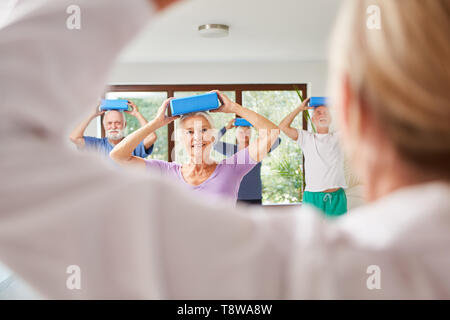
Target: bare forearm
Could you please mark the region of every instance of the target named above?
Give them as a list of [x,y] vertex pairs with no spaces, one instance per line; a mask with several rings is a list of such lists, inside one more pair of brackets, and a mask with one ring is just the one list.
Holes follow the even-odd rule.
[[[145,149],[147,149],[151,147],[155,142],[157,138],[157,136],[155,132],[152,132],[151,134],[147,136],[144,140],[144,145]],[[137,113],[135,116],[139,123],[141,127],[145,126],[148,122],[145,118],[141,113]]]
[[131,160],[133,151],[139,144],[142,141],[148,136],[159,128],[159,127],[155,121],[151,121],[144,126],[129,135],[123,139],[120,143],[116,145],[114,149],[111,151],[110,156],[113,160],[120,161]]

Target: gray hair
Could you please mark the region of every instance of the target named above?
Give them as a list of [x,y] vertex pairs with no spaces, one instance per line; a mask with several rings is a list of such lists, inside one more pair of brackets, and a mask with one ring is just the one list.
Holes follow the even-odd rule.
[[180,119],[180,125],[182,125],[184,121],[191,117],[196,116],[201,116],[205,118],[213,129],[215,128],[214,123],[214,122],[211,116],[206,112],[200,111],[202,112],[195,112],[182,115]]

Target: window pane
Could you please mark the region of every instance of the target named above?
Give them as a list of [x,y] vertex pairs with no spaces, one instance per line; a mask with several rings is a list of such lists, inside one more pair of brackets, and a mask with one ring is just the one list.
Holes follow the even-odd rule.
[[[185,163],[188,159],[183,146],[180,140],[177,128],[178,128],[178,121],[175,121],[175,131],[176,135],[175,146],[176,151],[175,156],[175,161],[179,163]],[[218,113],[209,113],[213,119],[215,128],[218,130],[225,126],[230,119],[234,118],[234,114]],[[197,92],[183,92],[179,91],[174,93],[175,98],[180,98],[195,95],[207,93],[208,92],[195,91]],[[222,138],[221,141],[235,143],[235,139],[234,128]],[[220,161],[226,157],[214,150],[211,153],[211,158],[216,161]],[[235,91],[223,91],[224,94],[228,96],[231,100],[235,101]]]
[[[141,114],[149,121],[154,118],[158,109],[167,97],[167,92],[109,92],[105,95],[107,99],[123,99],[130,100],[137,105]],[[167,125],[155,131],[158,137],[153,149],[153,153],[148,157],[150,158],[168,161],[168,132]],[[128,134],[133,132],[140,127],[140,125],[137,119],[129,114],[125,114],[127,125],[127,130]]]
[[[297,203],[302,201],[302,186],[303,182],[302,169],[302,152],[296,143],[282,133],[280,136],[282,141],[278,148],[271,153],[264,159],[262,164],[261,175],[263,190],[263,204],[280,203]],[[300,101],[295,91],[243,91],[243,105],[248,108],[264,116],[273,122],[278,125],[284,117],[298,105]],[[302,128],[302,119],[300,114],[294,121],[292,126],[296,128]]]

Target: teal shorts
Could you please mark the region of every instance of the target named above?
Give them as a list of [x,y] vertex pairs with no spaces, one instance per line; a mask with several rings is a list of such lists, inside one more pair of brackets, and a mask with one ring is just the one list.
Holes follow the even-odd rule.
[[305,191],[303,197],[303,203],[310,204],[324,212],[326,216],[338,216],[347,213],[347,200],[346,195],[344,189],[340,188],[340,189],[334,192],[329,193],[321,192],[313,192]]

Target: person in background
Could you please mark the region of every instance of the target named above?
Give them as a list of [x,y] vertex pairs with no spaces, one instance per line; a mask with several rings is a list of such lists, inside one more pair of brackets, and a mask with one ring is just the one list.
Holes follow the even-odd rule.
[[[305,159],[305,175],[306,185],[303,197],[303,203],[312,205],[320,209],[328,216],[338,216],[347,213],[347,200],[344,188],[347,188],[344,172],[344,158],[343,153],[340,147],[338,134],[329,131],[331,119],[329,111],[326,106],[310,107],[306,107],[310,99],[308,98],[299,106],[283,119],[279,125],[280,129],[290,138],[298,143],[303,152]],[[317,133],[312,133],[305,130],[297,129],[290,126],[297,115],[303,112],[308,112],[307,109],[315,109],[311,120],[317,129]]]
[[[235,119],[233,118],[228,122],[226,126],[221,129],[218,134],[217,141],[214,146],[215,150],[227,157],[229,157],[249,146],[252,134],[251,127],[241,126],[236,126],[236,144],[227,143],[219,140],[226,134],[226,131],[233,128]],[[253,169],[244,176],[241,182],[238,194],[238,202],[253,204],[262,204],[261,162],[259,162]],[[271,152],[280,145],[281,140],[279,137],[269,152]]]
[[[95,150],[107,158],[111,150],[120,142],[124,139],[127,124],[124,113],[116,110],[100,111],[98,106],[95,111],[84,121],[79,126],[74,129],[70,135],[70,140],[80,149],[85,149]],[[146,137],[133,151],[133,155],[143,158],[147,157],[152,153],[154,144],[157,138],[155,131]],[[101,138],[85,136],[84,133],[90,122],[98,116],[103,116],[103,120],[102,122],[105,133],[105,137]],[[137,119],[142,127],[148,122],[139,111],[137,106],[132,102],[128,100],[128,104],[132,109],[129,111],[124,111]]]
[[[348,0],[339,15],[330,52],[331,103],[336,112],[343,144],[364,186],[364,197],[368,203],[333,221],[325,220],[313,207],[265,212],[254,206],[246,210],[218,202],[212,204],[201,200],[164,178],[119,170],[112,171],[97,157],[65,148],[63,136],[67,123],[100,94],[120,52],[158,11],[154,0],[77,0],[90,24],[89,31],[70,35],[61,26],[61,15],[73,0],[39,1],[39,7],[22,15],[12,24],[0,30],[0,69],[1,91],[0,144],[1,148],[0,175],[5,183],[0,184],[0,261],[45,297],[55,299],[285,299],[450,299],[450,125],[449,54],[450,2],[446,0],[414,0],[402,1],[380,0],[376,2],[383,14],[382,29],[366,29],[367,9],[373,0]],[[68,290],[68,280],[73,277],[68,266],[81,268],[81,290]],[[127,20],[127,24],[118,24],[117,20]]]

